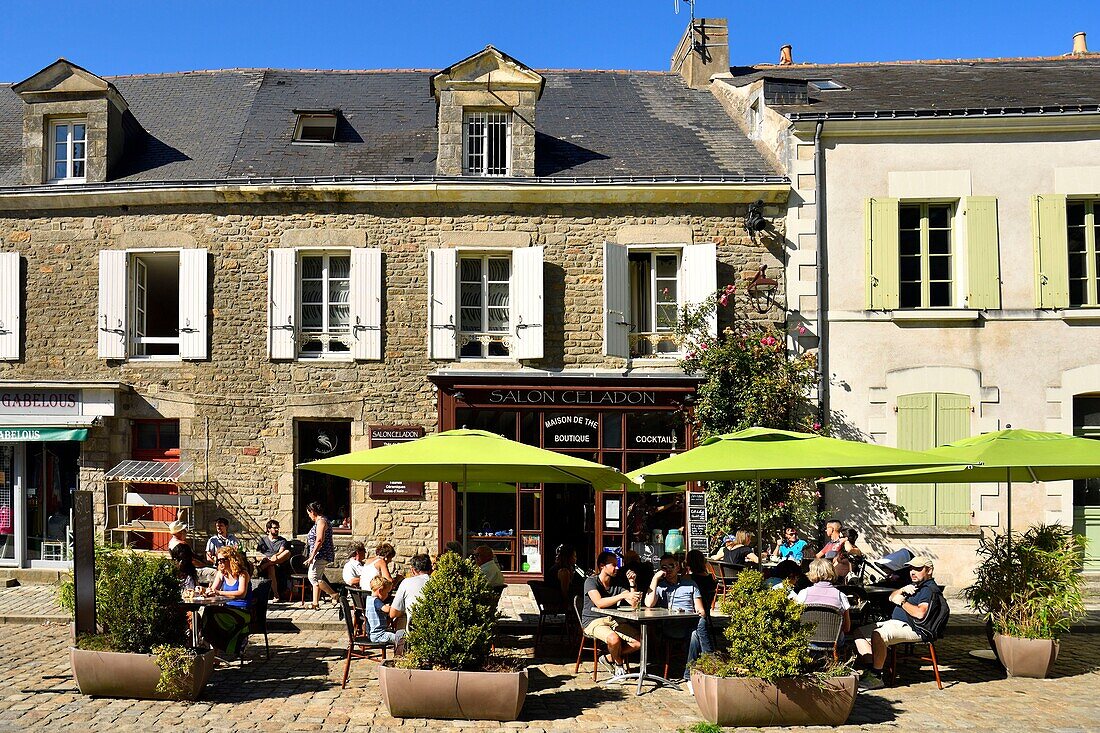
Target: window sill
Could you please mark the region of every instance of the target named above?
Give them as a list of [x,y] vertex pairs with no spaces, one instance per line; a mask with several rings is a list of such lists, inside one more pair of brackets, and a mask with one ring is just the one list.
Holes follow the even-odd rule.
[[898,322],[961,322],[978,321],[981,311],[974,309],[916,309],[914,310],[893,310],[888,312],[890,320]]
[[330,355],[320,355],[300,354],[296,357],[296,361],[316,363],[335,362],[346,363],[356,361],[350,354]]
[[631,367],[670,367],[679,368],[679,362],[682,358],[682,354],[676,354],[665,357],[657,357],[647,356],[630,358],[629,363]]
[[883,528],[888,536],[918,538],[977,538],[982,535],[981,528],[973,525],[965,526],[894,525]]
[[179,356],[130,356],[125,359],[125,363],[136,365],[177,365],[185,361]]
[[1100,322],[1100,307],[1075,307],[1075,308],[1063,310],[1060,315],[1063,321],[1072,322]]

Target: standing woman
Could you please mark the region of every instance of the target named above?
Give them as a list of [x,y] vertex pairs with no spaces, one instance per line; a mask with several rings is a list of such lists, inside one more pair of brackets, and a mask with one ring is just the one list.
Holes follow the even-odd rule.
[[239,656],[247,640],[251,617],[249,607],[251,600],[251,569],[246,559],[234,546],[223,546],[216,551],[216,574],[206,596],[227,599],[225,606],[209,606],[204,609],[201,628],[203,636],[213,649],[220,651],[226,659],[234,659]]
[[309,551],[306,561],[308,578],[313,587],[313,601],[310,608],[315,610],[319,607],[320,595],[323,590],[334,603],[340,598],[335,590],[325,580],[324,573],[325,567],[335,559],[335,550],[332,538],[330,522],[324,514],[322,506],[319,502],[311,502],[307,507],[307,514],[314,523],[307,536],[307,544]]

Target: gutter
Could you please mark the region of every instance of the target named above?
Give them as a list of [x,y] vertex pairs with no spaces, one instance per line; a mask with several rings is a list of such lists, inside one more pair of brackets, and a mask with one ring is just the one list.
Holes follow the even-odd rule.
[[833,121],[840,120],[915,119],[971,117],[985,117],[1012,118],[1100,113],[1100,103],[1089,105],[1063,105],[1023,107],[935,109],[907,110],[876,110],[837,112],[822,112],[812,113],[790,112],[784,114],[792,122]]
[[824,431],[828,431],[830,411],[829,386],[829,353],[827,348],[829,325],[827,316],[828,308],[827,277],[827,254],[825,224],[825,172],[824,145],[822,137],[825,122],[820,120],[816,124],[814,138],[815,162],[815,226],[817,249],[817,282],[818,348],[818,367],[819,373],[818,398],[821,410],[821,423]]
[[0,211],[128,206],[202,205],[252,203],[428,203],[451,202],[474,203],[598,203],[621,204],[660,203],[704,204],[713,203],[750,203],[762,197],[766,203],[786,203],[791,183],[785,176],[747,175],[743,176],[645,177],[491,179],[475,181],[460,178],[420,177],[379,177],[245,178],[167,182],[129,182],[0,188]]

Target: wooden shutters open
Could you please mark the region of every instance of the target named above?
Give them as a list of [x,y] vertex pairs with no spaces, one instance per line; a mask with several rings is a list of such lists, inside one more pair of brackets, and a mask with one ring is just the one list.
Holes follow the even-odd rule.
[[0,253],[0,360],[18,360],[20,356],[21,320],[20,254],[13,252]]
[[512,250],[512,274],[510,286],[510,297],[513,304],[512,313],[515,346],[513,356],[517,359],[541,359],[544,354],[544,320],[543,247],[525,247]]
[[865,203],[865,228],[867,273],[866,292],[866,307],[871,310],[890,310],[898,308],[899,298],[899,200],[895,198],[870,198]]

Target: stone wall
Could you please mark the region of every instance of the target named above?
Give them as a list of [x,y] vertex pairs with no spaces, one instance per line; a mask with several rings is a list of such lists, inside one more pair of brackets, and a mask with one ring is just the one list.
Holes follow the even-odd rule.
[[[526,365],[543,369],[623,369],[626,361],[602,356],[602,244],[630,225],[691,227],[695,242],[714,241],[718,243],[720,286],[774,258],[763,242],[751,242],[743,227],[744,206],[622,205],[584,206],[484,205],[332,205],[322,211],[290,205],[242,205],[203,210],[179,208],[85,211],[78,215],[42,213],[0,216],[0,251],[17,251],[25,258],[25,343],[22,361],[0,363],[0,380],[119,380],[133,388],[119,397],[118,417],[92,430],[84,451],[83,487],[96,492],[98,512],[103,513],[102,471],[130,454],[129,420],[160,416],[180,419],[182,457],[193,461],[209,511],[228,514],[244,534],[257,532],[268,517],[278,518],[287,530],[294,510],[294,420],[334,418],[352,420],[352,450],[366,448],[369,424],[419,424],[433,430],[438,408],[427,374],[453,364],[427,359],[427,250],[457,232],[525,232],[533,245],[545,246],[546,358]],[[267,249],[282,246],[285,231],[316,229],[319,242],[331,231],[364,231],[368,246],[382,248],[385,279],[382,362],[272,362],[267,355]],[[143,238],[141,232],[170,232],[177,241],[211,251],[211,358],[203,362],[105,361],[97,357],[98,250],[124,248]],[[401,558],[437,547],[437,492],[430,484],[424,501],[371,501],[365,485],[352,484],[354,535],[367,541],[394,540]],[[775,219],[773,241],[782,242],[782,219]],[[493,369],[519,368],[496,362]]]

